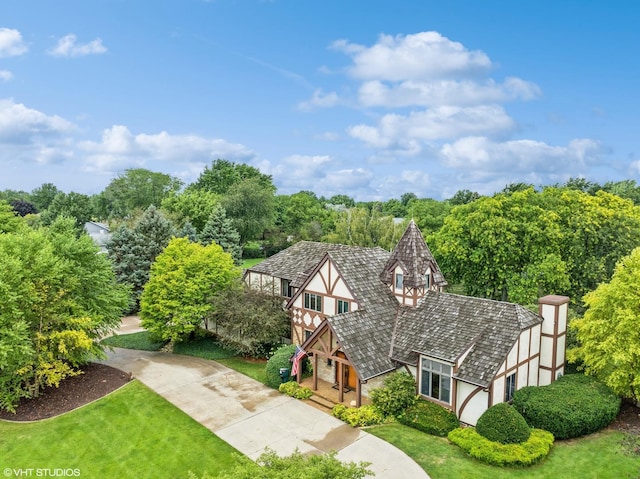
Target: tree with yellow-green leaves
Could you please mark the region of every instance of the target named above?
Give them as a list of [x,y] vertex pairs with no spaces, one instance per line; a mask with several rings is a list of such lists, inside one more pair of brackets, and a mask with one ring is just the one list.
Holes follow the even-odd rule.
[[16,232],[0,234],[0,343],[0,409],[12,410],[20,398],[37,396],[45,386],[58,386],[64,378],[80,374],[79,367],[93,359],[105,356],[99,339],[119,325],[121,314],[128,304],[128,289],[117,284],[109,260],[100,253],[88,235],[77,236],[73,219],[62,218],[54,221],[50,227],[37,229],[23,228]]
[[640,248],[636,248],[630,254],[619,261],[610,282],[601,284],[593,291],[584,296],[584,301],[587,308],[583,317],[572,321],[571,326],[576,332],[578,346],[568,350],[568,358],[573,362],[580,362],[586,373],[600,379],[619,395],[636,400],[640,400],[640,329],[638,325],[640,318]]
[[142,293],[140,314],[143,327],[160,339],[177,341],[187,338],[196,332],[203,322],[213,311],[214,305],[208,300],[217,293],[231,286],[240,275],[240,269],[235,266],[233,258],[217,244],[213,243],[207,246],[191,242],[186,238],[173,238],[152,265],[150,277]]

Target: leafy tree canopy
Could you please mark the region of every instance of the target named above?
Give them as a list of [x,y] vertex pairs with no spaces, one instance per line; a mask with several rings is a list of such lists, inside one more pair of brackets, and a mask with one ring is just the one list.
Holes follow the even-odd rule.
[[88,235],[77,237],[73,220],[63,218],[55,221],[50,228],[24,229],[19,232],[0,235],[0,311],[0,408],[12,410],[20,398],[37,395],[43,386],[57,386],[64,378],[78,374],[77,367],[96,357],[103,357],[103,348],[99,342],[100,338],[119,324],[120,317],[128,301],[128,294],[125,287],[117,285],[108,259],[100,253]]
[[200,234],[200,242],[206,246],[212,243],[215,243],[221,246],[223,250],[231,255],[236,265],[240,265],[242,261],[242,249],[240,245],[240,235],[234,228],[231,220],[226,217],[226,212],[221,206],[217,206]]
[[16,212],[11,205],[9,205],[6,201],[0,200],[0,233],[8,233],[15,232],[23,226],[26,225],[25,224],[21,217],[18,216]]
[[272,226],[274,221],[275,209],[274,193],[272,189],[263,187],[260,179],[254,178],[249,178],[235,185],[234,189],[223,198],[222,203],[228,217],[232,219],[234,226],[240,235],[240,241],[243,246],[248,241],[262,236],[264,232]]
[[104,201],[102,214],[106,217],[126,218],[135,210],[143,210],[152,205],[159,207],[164,199],[171,194],[179,191],[183,184],[181,180],[166,174],[139,168],[127,169],[124,173],[113,179],[101,194]]
[[368,247],[378,246],[389,250],[395,247],[406,227],[405,223],[396,223],[392,217],[383,215],[376,207],[371,210],[360,207],[356,207],[340,213],[336,220],[335,232],[329,234],[326,238],[329,242]]
[[38,212],[34,204],[25,200],[20,199],[16,200],[13,200],[10,202],[11,206],[14,210],[19,216],[23,217],[30,214],[37,214]]
[[162,202],[162,209],[167,212],[175,219],[178,224],[185,224],[188,220],[198,232],[201,232],[213,211],[220,203],[221,195],[207,191],[203,191],[187,190],[182,193],[168,195]]
[[640,248],[636,248],[630,254],[619,261],[610,282],[601,284],[593,291],[585,295],[584,301],[587,308],[583,317],[572,321],[570,325],[576,332],[579,345],[569,350],[568,357],[573,362],[577,361],[581,362],[586,373],[600,379],[618,394],[636,401],[640,400],[640,329],[637,324],[640,317]]
[[232,257],[216,244],[205,246],[198,243],[191,243],[187,238],[173,238],[151,267],[151,274],[142,294],[140,314],[143,326],[159,339],[180,341],[195,333],[215,307],[209,300],[214,295],[230,287],[234,280],[240,276],[240,271],[234,264]]
[[31,192],[30,199],[35,205],[38,211],[43,211],[47,209],[50,205],[57,194],[61,192],[54,184],[50,183],[43,183],[40,187],[36,188]]
[[89,196],[74,192],[67,194],[61,191],[54,198],[49,206],[41,215],[42,221],[44,225],[51,225],[57,218],[62,216],[74,219],[76,229],[79,233],[83,230],[85,223],[91,220],[93,216],[93,210]]
[[233,188],[237,185],[247,180],[255,180],[256,184],[259,188],[268,190],[273,194],[276,189],[273,183],[271,175],[262,174],[259,169],[243,163],[236,163],[222,159],[218,159],[213,162],[211,166],[206,167],[197,180],[188,187],[189,190],[195,190],[199,191],[204,190],[220,195],[225,195],[232,192]]

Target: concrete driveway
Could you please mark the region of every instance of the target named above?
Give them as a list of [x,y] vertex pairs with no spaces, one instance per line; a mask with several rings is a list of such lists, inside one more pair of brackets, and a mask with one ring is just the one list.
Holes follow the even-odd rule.
[[301,401],[288,397],[214,361],[166,353],[116,349],[105,363],[128,372],[244,454],[255,460],[268,447],[280,455],[289,455],[297,449],[304,453],[321,453],[335,450],[342,461],[369,462],[376,478],[425,478],[429,477],[411,458],[390,444],[361,430],[352,428],[341,421]]

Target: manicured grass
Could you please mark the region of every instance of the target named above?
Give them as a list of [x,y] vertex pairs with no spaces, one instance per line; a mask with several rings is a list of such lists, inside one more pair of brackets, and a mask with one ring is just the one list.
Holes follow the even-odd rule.
[[32,476],[36,475],[35,469],[78,469],[82,478],[184,478],[191,470],[199,477],[206,471],[213,476],[232,470],[239,463],[246,460],[233,448],[184,413],[136,380],[110,395],[92,404],[58,417],[34,423],[13,423],[0,421],[0,469],[34,469]]
[[150,340],[150,333],[147,331],[142,331],[134,333],[122,335],[114,335],[106,338],[101,341],[104,344],[112,347],[116,347],[128,349],[132,349],[152,351],[158,351],[162,348],[163,344],[162,342],[155,342]]
[[536,479],[570,478],[595,479],[637,477],[640,472],[640,457],[624,455],[620,446],[625,434],[615,431],[604,431],[575,440],[556,442],[547,458],[539,464],[526,468],[502,468],[487,465],[469,457],[458,447],[452,444],[445,438],[438,438],[399,424],[390,424],[366,429],[371,433],[398,447],[411,457],[434,479],[484,478],[499,479],[519,478]]
[[230,358],[217,360],[222,364],[262,383],[262,384],[266,384],[266,361],[259,361],[238,357],[234,357]]
[[263,261],[264,261],[265,258],[251,258],[249,259],[244,259],[242,262],[241,266],[244,270],[245,269],[249,268]]

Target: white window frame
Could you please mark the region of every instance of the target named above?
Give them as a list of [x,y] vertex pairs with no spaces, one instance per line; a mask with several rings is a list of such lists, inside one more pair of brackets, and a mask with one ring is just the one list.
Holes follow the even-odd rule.
[[293,289],[290,281],[285,279],[281,279],[281,294],[282,296],[287,298],[291,298],[293,294]]
[[395,289],[403,289],[403,273],[401,272],[399,273],[395,273]]
[[[446,404],[451,404],[452,388],[452,375],[453,369],[451,365],[443,362],[431,359],[427,357],[422,357],[420,363],[420,394]],[[436,378],[433,377],[437,375],[437,385],[435,384]]]

